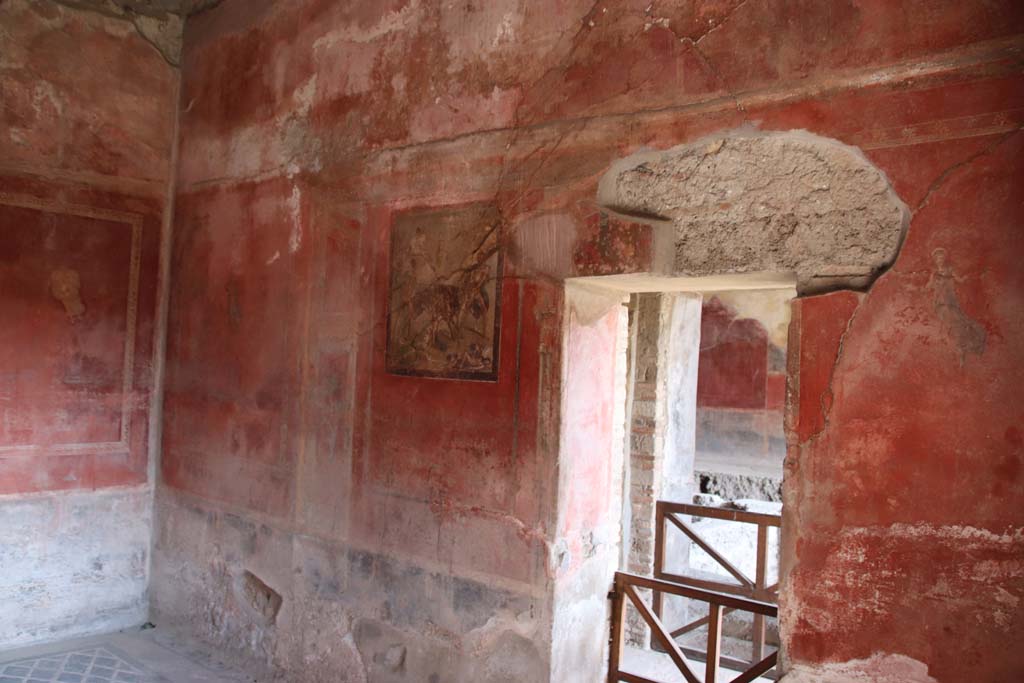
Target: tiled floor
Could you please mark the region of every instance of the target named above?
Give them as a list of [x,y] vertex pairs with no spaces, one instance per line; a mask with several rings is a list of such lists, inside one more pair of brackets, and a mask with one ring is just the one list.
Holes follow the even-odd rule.
[[146,673],[143,667],[132,662],[130,658],[111,646],[105,646],[55,653],[46,656],[17,660],[5,664],[0,670],[0,683],[157,683],[159,679]]
[[263,683],[261,678],[238,670],[226,663],[214,652],[193,640],[157,628],[144,631],[133,631],[78,639],[51,644],[0,652],[0,683]]

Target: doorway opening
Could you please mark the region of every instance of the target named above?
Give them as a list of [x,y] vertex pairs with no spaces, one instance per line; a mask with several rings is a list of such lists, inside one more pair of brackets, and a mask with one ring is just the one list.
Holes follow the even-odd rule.
[[[584,587],[594,585],[610,553],[593,552],[595,533],[580,531],[580,520],[623,529],[612,579],[610,620],[613,646],[608,657],[608,681],[643,680],[624,667],[629,645],[643,652],[664,653],[677,674],[661,680],[700,680],[680,638],[704,632],[704,683],[729,666],[730,638],[747,639],[746,670],[732,680],[754,681],[775,667],[794,614],[781,614],[781,644],[776,632],[778,582],[769,575],[781,564],[782,581],[795,559],[792,541],[779,542],[782,435],[782,392],[794,407],[798,388],[781,369],[784,321],[791,299],[843,289],[865,290],[894,261],[904,238],[909,212],[881,173],[855,148],[802,132],[734,131],[664,151],[641,152],[614,163],[599,182],[598,203],[607,211],[638,221],[638,246],[650,245],[641,273],[634,262],[615,264],[615,249],[606,250],[612,262],[587,267],[595,274],[566,280],[559,508],[561,531],[582,548],[586,571],[572,569],[577,581],[561,580],[555,587],[554,671],[569,670],[576,654],[594,646],[587,636],[563,636],[562,626],[594,612],[594,594]],[[612,381],[611,362],[594,363],[596,350],[617,348],[615,329],[625,300],[633,317],[628,328],[637,338],[620,365],[630,383]],[[744,292],[773,289],[783,312],[765,316]],[[611,484],[621,470],[619,493],[607,494],[603,511],[595,509],[593,484],[602,474]],[[700,379],[702,319],[707,302],[706,378]],[[613,408],[626,418],[618,448],[611,428]],[[731,560],[703,536],[721,536],[720,543],[743,553]],[[612,398],[611,384],[624,384],[621,410]],[[747,532],[726,532],[725,522],[752,525]],[[703,616],[689,620],[693,601],[702,603]],[[746,622],[733,612],[750,612]]]
[[[633,292],[628,298],[628,333],[624,364],[620,361],[623,438],[621,571],[777,606],[782,477],[785,454],[784,415],[786,387],[786,355],[790,302],[797,294],[791,282],[734,282],[731,288],[701,289],[698,282],[680,280],[672,284],[682,291]],[[722,609],[718,624],[709,624],[707,601],[635,586],[631,589],[663,624],[682,655],[697,666],[706,666],[710,656],[729,678],[751,669],[779,650],[777,618],[735,607]],[[671,681],[678,677],[678,667],[644,611],[628,601],[623,612],[621,669],[652,680]],[[776,678],[771,665],[763,675]]]

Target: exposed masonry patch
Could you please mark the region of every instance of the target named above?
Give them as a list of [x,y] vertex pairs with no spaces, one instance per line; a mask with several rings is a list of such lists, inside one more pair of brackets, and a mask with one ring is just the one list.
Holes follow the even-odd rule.
[[750,498],[767,501],[782,502],[782,476],[776,477],[723,473],[722,472],[704,471],[698,469],[694,473],[699,481],[700,493],[714,495],[733,500]]
[[217,4],[222,0],[52,0],[58,4],[77,9],[96,12],[102,15],[130,21],[143,38],[157,49],[166,61],[173,66],[179,66],[182,42],[183,22],[187,16],[205,10]]
[[802,131],[767,133],[736,131],[665,151],[640,153],[617,162],[600,181],[599,202],[621,213],[672,223],[674,237],[669,269],[672,275],[698,276],[766,272],[795,272],[799,294],[808,294],[843,288],[864,289],[895,260],[911,215],[881,172],[856,148]]
[[868,658],[815,666],[797,665],[781,679],[781,683],[937,683],[936,679],[929,675],[927,664],[904,655],[883,653],[877,653]]
[[172,14],[184,17],[204,10],[219,4],[220,0],[56,0],[65,4],[77,6],[87,9],[95,9],[104,13],[127,11],[144,16],[161,17]]
[[247,606],[267,625],[274,624],[283,602],[282,596],[251,572],[246,570],[241,577],[239,586],[242,598]]

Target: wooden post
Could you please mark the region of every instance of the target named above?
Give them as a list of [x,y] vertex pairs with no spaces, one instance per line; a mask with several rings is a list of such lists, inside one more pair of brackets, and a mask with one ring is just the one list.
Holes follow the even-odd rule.
[[[664,568],[666,545],[665,513],[662,501],[657,501],[656,505],[655,526],[654,571],[654,578],[660,578]],[[663,618],[663,596],[660,591],[654,590],[652,595],[653,597],[653,611],[659,618]]]
[[[757,544],[755,586],[757,590],[761,591],[767,587],[767,561],[768,545],[767,541],[768,527],[762,523],[757,525]],[[758,663],[764,656],[764,650],[766,630],[766,621],[764,615],[756,614],[753,617],[752,640],[752,663]]]
[[719,659],[721,652],[722,606],[711,602],[709,606],[709,616],[706,665],[704,683],[715,683],[719,666]]
[[625,610],[626,604],[622,582],[620,578],[616,576],[612,595],[611,616],[611,634],[609,656],[609,664],[608,683],[618,683],[620,679],[619,674],[624,644]]

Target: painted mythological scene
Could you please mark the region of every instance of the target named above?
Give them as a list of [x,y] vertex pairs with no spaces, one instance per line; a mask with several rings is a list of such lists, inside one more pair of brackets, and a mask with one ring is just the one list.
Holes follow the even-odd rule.
[[499,247],[500,223],[498,212],[488,203],[437,210],[419,210],[397,216],[391,234],[391,276],[389,296],[387,367],[391,373],[458,379],[496,380],[500,315],[501,255]]

